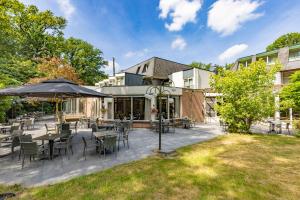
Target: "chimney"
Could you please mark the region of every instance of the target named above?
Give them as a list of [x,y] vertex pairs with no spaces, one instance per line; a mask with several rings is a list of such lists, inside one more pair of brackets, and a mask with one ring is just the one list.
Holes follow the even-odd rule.
[[115,58],[113,56],[113,76],[115,76]]

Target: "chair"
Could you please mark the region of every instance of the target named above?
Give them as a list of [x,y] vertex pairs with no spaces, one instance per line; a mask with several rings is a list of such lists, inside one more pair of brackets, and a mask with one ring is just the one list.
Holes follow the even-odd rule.
[[92,131],[91,136],[91,140],[93,137],[94,132],[98,132],[98,128],[96,124],[97,123],[92,123],[94,124],[91,124]]
[[119,143],[122,141],[125,148],[125,141],[126,141],[128,149],[129,149],[129,128],[124,128],[124,131],[123,132],[119,132],[118,137],[118,152],[119,150]]
[[85,137],[82,136],[83,146],[83,155],[85,158],[86,161],[86,152],[89,147],[95,147],[97,151],[97,148],[101,156],[101,153],[102,141],[100,141],[96,140],[95,143],[94,143],[90,145],[89,146],[85,138]]
[[45,150],[44,148],[37,146],[39,145],[35,142],[21,142],[21,146],[22,156],[22,169],[23,169],[25,161],[25,157],[28,156],[30,157],[30,162],[31,162],[32,157],[34,161],[35,157],[38,157],[42,155],[42,151],[43,153]]
[[291,134],[290,131],[290,123],[288,121],[286,124],[286,128],[288,132],[289,136]]
[[104,157],[106,157],[106,150],[108,150],[112,152],[115,152],[115,156],[117,156],[116,145],[117,140],[117,136],[115,135],[110,135],[109,137],[109,135],[105,137],[102,142],[102,149],[104,153]]
[[73,153],[72,142],[73,136],[71,135],[66,138],[61,138],[61,140],[57,142],[54,143],[54,149],[58,150],[60,155],[60,151],[63,150],[65,151],[65,153],[68,157],[69,160],[69,154],[70,150],[73,156]]
[[54,128],[49,128],[47,124],[45,124],[46,132],[48,134],[56,134],[56,129]]
[[27,128],[28,131],[30,129],[28,128],[33,128],[34,120],[34,118],[29,118],[31,119],[26,119],[24,122],[24,126],[28,127]]
[[12,124],[10,131],[11,136],[12,135],[14,131],[21,129],[20,128],[20,124],[16,125],[17,124],[13,125]]

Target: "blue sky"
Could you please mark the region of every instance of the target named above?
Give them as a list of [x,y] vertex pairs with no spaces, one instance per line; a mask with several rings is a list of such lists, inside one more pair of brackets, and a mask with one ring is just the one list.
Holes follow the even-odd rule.
[[[221,64],[235,61],[236,58],[264,51],[265,47],[279,36],[289,32],[300,32],[299,20],[300,16],[300,0],[21,0],[27,4],[35,4],[42,10],[49,9],[57,15],[67,17],[68,23],[65,33],[66,37],[75,37],[84,39],[103,51],[104,58],[110,61],[112,57],[116,58],[118,70],[126,68],[152,56],[156,56],[188,64],[194,61]],[[111,67],[107,67],[105,71],[111,74]]]

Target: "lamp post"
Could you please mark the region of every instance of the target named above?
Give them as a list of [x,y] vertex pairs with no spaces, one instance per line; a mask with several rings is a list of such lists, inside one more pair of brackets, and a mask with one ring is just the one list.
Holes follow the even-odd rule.
[[159,109],[159,144],[158,151],[161,151],[161,143],[162,125],[162,105],[161,98],[169,94],[170,96],[171,92],[166,88],[167,85],[165,81],[156,80],[152,80],[152,84],[154,84],[148,88],[146,92],[146,94],[151,95],[156,95],[158,99]]

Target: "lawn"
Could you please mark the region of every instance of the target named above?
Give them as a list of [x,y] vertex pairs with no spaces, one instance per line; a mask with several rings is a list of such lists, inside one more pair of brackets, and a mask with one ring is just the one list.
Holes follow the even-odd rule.
[[300,195],[300,139],[292,137],[284,136],[242,135],[237,134],[233,134],[219,137],[213,140],[179,149],[178,154],[172,157],[164,158],[155,156],[142,160],[119,166],[97,173],[86,176],[79,177],[66,182],[45,187],[27,188],[23,188],[19,186],[13,186],[8,188],[4,186],[0,186],[0,192],[7,190],[16,191],[19,199],[137,199],[252,199],[299,199]]

